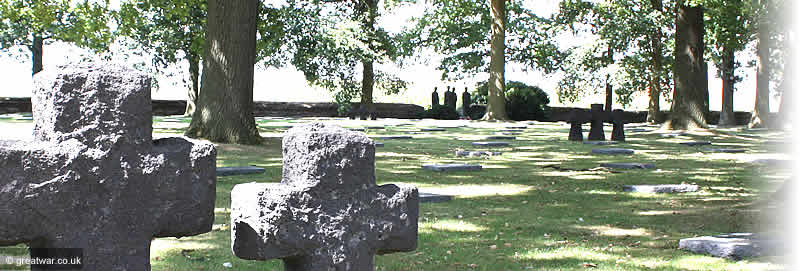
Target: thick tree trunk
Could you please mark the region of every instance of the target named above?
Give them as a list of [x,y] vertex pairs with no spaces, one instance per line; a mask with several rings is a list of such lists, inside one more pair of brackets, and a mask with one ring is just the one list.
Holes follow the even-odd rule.
[[506,19],[506,11],[505,0],[490,0],[492,16],[493,16],[491,39],[489,78],[489,85],[487,101],[487,111],[482,120],[508,120],[508,116],[506,111],[504,94],[505,88],[505,80],[504,76],[505,66],[505,41]]
[[[663,121],[663,117],[661,116],[660,101],[662,92],[661,85],[661,75],[663,68],[663,45],[661,40],[663,35],[659,29],[650,36],[651,50],[651,73],[648,85],[649,98],[647,122],[652,123],[659,123]],[[662,12],[663,8],[662,0],[651,0],[651,4],[654,11]]]
[[362,87],[361,100],[360,106],[364,112],[369,113],[375,112],[375,107],[373,102],[374,80],[374,68],[373,61],[369,60],[364,60],[366,61],[362,61],[363,70]]
[[197,100],[199,92],[199,88],[200,58],[197,54],[192,53],[188,53],[186,58],[189,63],[190,85],[188,92],[187,105],[184,116],[192,116],[196,108]]
[[33,38],[33,43],[30,48],[32,55],[32,76],[39,72],[43,70],[43,39],[40,35],[36,34]]
[[708,105],[708,94],[706,65],[703,58],[704,48],[704,33],[703,6],[691,7],[682,2],[677,9],[676,24],[674,78],[675,89],[673,95],[673,101],[670,118],[665,124],[665,128],[683,130],[707,127]]
[[[360,105],[360,110],[364,115],[361,119],[367,119],[368,115],[375,112],[375,108],[373,99],[375,74],[374,71],[374,59],[363,59],[362,62],[363,72]],[[361,28],[371,36],[375,33],[375,26],[377,14],[377,6],[378,0],[361,0],[358,9],[363,19]]]
[[253,115],[253,91],[254,67],[256,56],[256,23],[259,6],[259,0],[209,0],[206,34],[206,43],[203,61],[202,85],[198,97],[197,107],[186,135],[190,137],[205,138],[215,142],[247,144],[258,144],[263,141],[258,132]]
[[766,25],[766,23],[760,23],[758,33],[757,56],[757,84],[755,104],[752,116],[748,126],[751,128],[759,128],[768,127],[769,123],[770,103],[769,99],[770,85],[770,66],[769,62],[770,52],[770,45],[769,30]]
[[723,48],[722,57],[722,68],[721,66],[723,84],[722,89],[722,108],[718,125],[720,127],[728,127],[735,126],[736,124],[733,105],[733,98],[735,87],[735,60],[734,51],[727,48]]

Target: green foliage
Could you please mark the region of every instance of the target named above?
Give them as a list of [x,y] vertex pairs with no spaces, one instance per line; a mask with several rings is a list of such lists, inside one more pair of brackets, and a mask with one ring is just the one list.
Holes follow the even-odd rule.
[[196,0],[127,0],[121,3],[119,14],[119,27],[116,35],[127,37],[133,42],[132,47],[152,54],[154,66],[164,68],[185,58],[191,62],[198,61],[203,54],[205,38],[205,27],[207,12],[206,1]]
[[[749,4],[752,1],[738,0],[704,0],[705,14],[709,19],[705,21],[705,25],[706,33],[705,37],[707,46],[711,55],[711,60],[715,63],[718,73],[718,77],[723,78],[725,69],[723,62],[723,50],[737,52],[745,49],[746,45],[755,39],[753,25],[755,19]],[[734,76],[734,82],[741,81],[742,78]],[[737,68],[742,65],[737,60],[734,65]]]
[[360,96],[362,83],[361,64],[370,61],[374,62],[376,69],[374,79],[376,89],[387,94],[396,94],[407,88],[407,83],[392,75],[378,70],[380,65],[395,62],[401,51],[396,46],[397,37],[389,33],[374,21],[379,17],[381,12],[388,12],[397,2],[389,1],[382,6],[377,5],[378,0],[336,1],[291,0],[283,7],[266,7],[259,28],[260,38],[258,48],[266,66],[280,67],[290,64],[303,72],[307,81],[312,85],[321,87],[334,92],[335,101],[340,104],[347,103]]
[[[404,55],[413,55],[413,51],[427,48],[445,56],[437,68],[442,71],[442,79],[460,79],[480,73],[485,73],[489,71],[490,39],[492,18],[488,1],[480,0],[453,1],[445,0],[427,1],[431,5],[424,14],[413,19],[413,26],[408,28],[402,38],[403,44],[402,48],[409,50]],[[521,1],[507,1],[506,56],[506,61],[523,64],[525,69],[538,69],[548,73],[555,71],[563,58],[556,45],[545,37],[553,33],[547,19],[537,16],[534,12],[523,7]]]
[[[674,22],[674,15],[671,11],[673,2],[667,0],[659,12],[651,0],[610,0],[600,1],[569,0],[561,2],[560,9],[554,20],[560,33],[587,34],[596,37],[596,41],[565,49],[566,60],[561,69],[564,75],[557,89],[560,102],[574,102],[588,94],[597,93],[606,89],[607,77],[611,79],[618,102],[625,106],[630,104],[635,93],[647,91],[651,78],[658,78],[662,90],[671,89],[671,77],[672,51],[667,49],[671,41],[672,26]],[[662,52],[662,66],[659,73],[652,65],[654,50],[652,43],[653,33],[663,33],[659,42],[664,45]],[[669,92],[665,90],[661,95],[668,96]],[[609,48],[614,53],[609,55]]]
[[459,119],[459,114],[456,110],[451,107],[444,105],[433,105],[431,108],[421,113],[420,118],[427,118],[445,120],[455,120]]
[[[506,99],[506,109],[510,119],[519,121],[524,120],[544,120],[548,118],[550,114],[550,109],[548,105],[550,101],[547,93],[538,86],[530,86],[521,82],[511,81],[506,83],[505,97]],[[473,94],[473,101],[477,104],[485,104],[488,93],[488,82],[482,82],[477,86],[476,90]]]
[[33,38],[37,36],[43,38],[46,42],[55,40],[69,42],[81,47],[100,52],[108,50],[108,45],[113,41],[113,36],[107,24],[114,15],[108,8],[109,1],[97,1],[41,0],[2,0],[0,4],[0,50],[7,50],[14,46],[25,46],[31,48],[33,44]]

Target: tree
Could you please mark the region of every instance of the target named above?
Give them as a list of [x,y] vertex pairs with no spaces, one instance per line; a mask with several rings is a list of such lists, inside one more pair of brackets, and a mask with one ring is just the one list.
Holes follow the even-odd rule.
[[665,124],[664,128],[684,130],[707,127],[708,106],[707,67],[704,60],[705,47],[704,38],[704,7],[699,5],[692,6],[684,1],[679,1],[676,11],[676,28],[674,53],[675,57],[675,64],[673,69],[674,77],[674,87],[672,108],[669,119]]
[[[617,96],[616,100],[625,107],[631,103],[633,94],[647,90],[650,97],[648,108],[648,120],[654,122],[658,120],[661,95],[666,94],[661,90],[670,87],[668,80],[670,74],[663,72],[671,66],[670,55],[664,55],[662,50],[665,39],[664,30],[671,24],[665,15],[663,3],[659,0],[613,0],[599,1],[567,0],[560,3],[559,11],[554,17],[560,36],[569,34],[588,36],[595,40],[567,48],[563,54],[567,55],[567,62],[561,66],[564,76],[558,86],[559,100],[575,102],[590,91],[599,93],[601,89],[605,89],[607,109],[611,109],[613,94]],[[622,53],[622,57],[615,58],[615,52]]]
[[106,51],[112,39],[112,35],[107,23],[113,15],[108,9],[109,1],[97,1],[41,0],[5,0],[0,2],[0,50],[7,50],[14,46],[26,46],[31,53],[32,65],[32,74],[36,74],[43,69],[44,45],[51,41],[59,41],[70,42],[78,46],[97,51]]
[[505,50],[506,14],[506,0],[491,0],[492,25],[490,57],[491,61],[489,67],[489,87],[487,99],[487,111],[482,120],[508,120],[508,115],[506,111],[504,94],[505,90]]
[[246,144],[258,144],[263,141],[258,132],[253,114],[253,101],[254,67],[256,59],[256,28],[259,6],[259,0],[209,0],[206,33],[206,45],[204,49],[202,83],[197,106],[186,134],[188,137],[205,138],[215,142]]
[[[430,50],[445,55],[437,68],[442,72],[442,80],[460,79],[486,73],[491,77],[492,87],[498,90],[502,87],[500,83],[504,84],[504,67],[506,62],[523,64],[523,70],[539,69],[547,73],[555,72],[563,60],[556,45],[546,38],[552,31],[547,19],[540,17],[522,5],[522,1],[498,1],[472,0],[460,1],[435,0],[425,2],[430,5],[425,13],[413,19],[413,25],[406,30],[403,41],[411,45],[402,47],[417,51]],[[507,119],[502,93],[493,93],[494,102],[487,101],[491,109],[485,118],[496,119]]]
[[305,0],[289,0],[286,6],[278,8],[268,8],[264,14],[277,22],[259,25],[259,32],[262,38],[259,42],[259,51],[281,51],[281,54],[271,56],[262,52],[265,65],[278,67],[291,64],[303,73],[310,84],[331,90],[342,114],[350,108],[350,104],[358,97],[365,112],[374,112],[373,95],[376,89],[381,90],[388,94],[395,94],[406,88],[407,83],[392,75],[379,70],[381,64],[394,63],[402,51],[396,46],[396,38],[381,27],[378,22],[381,12],[390,10],[403,1],[389,0],[380,5],[380,0],[361,0],[353,1],[335,0],[327,1]]
[[756,128],[767,127],[771,125],[769,117],[770,111],[770,77],[772,73],[771,66],[771,50],[773,46],[772,34],[773,22],[770,17],[776,15],[776,11],[772,10],[772,4],[773,0],[754,0],[757,23],[756,28],[757,46],[756,53],[757,57],[756,94],[755,104],[751,119],[748,125],[751,128]]
[[705,25],[708,32],[708,38],[711,44],[711,57],[717,67],[718,75],[723,81],[722,94],[722,108],[718,125],[722,127],[736,125],[733,107],[733,99],[736,83],[742,80],[735,75],[736,69],[742,65],[735,58],[735,53],[744,49],[749,42],[753,40],[751,32],[752,18],[745,0],[706,0],[705,4],[709,19]]
[[196,0],[129,0],[122,3],[120,9],[118,34],[130,38],[135,43],[135,47],[142,49],[152,55],[152,61],[155,67],[164,68],[185,59],[189,65],[188,69],[189,79],[187,83],[188,97],[185,115],[192,116],[196,106],[196,100],[198,96],[201,59],[205,39],[206,1]]

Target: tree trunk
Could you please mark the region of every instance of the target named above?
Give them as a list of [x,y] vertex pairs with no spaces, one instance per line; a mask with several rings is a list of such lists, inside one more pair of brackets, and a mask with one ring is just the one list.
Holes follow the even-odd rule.
[[33,43],[30,48],[32,55],[32,76],[43,70],[43,39],[40,34],[35,34],[33,38]]
[[[651,74],[649,80],[649,98],[647,122],[652,123],[659,123],[664,120],[661,115],[660,102],[662,92],[661,85],[661,75],[663,68],[663,45],[661,40],[663,35],[660,30],[656,30],[650,37],[651,49]],[[653,10],[660,13],[663,9],[663,5],[662,0],[651,0],[651,3]]]
[[707,71],[703,57],[704,49],[703,39],[704,35],[703,6],[692,7],[680,2],[677,12],[676,20],[675,49],[674,81],[675,87],[670,118],[665,124],[665,128],[670,129],[683,130],[707,127],[708,105],[708,98],[707,75],[704,75]]
[[718,125],[720,127],[728,127],[735,126],[736,122],[733,105],[733,98],[735,87],[735,60],[734,51],[724,47],[722,54],[722,68],[721,66],[723,84],[722,89],[722,108]]
[[[612,112],[613,108],[613,87],[611,83],[610,74],[607,74],[606,79],[606,87],[605,92],[606,90],[605,105],[605,112],[609,113]],[[614,53],[613,49],[609,44],[607,55],[608,59],[608,63],[609,65],[614,63],[613,53]]]
[[491,39],[489,78],[489,84],[487,102],[487,111],[482,120],[508,120],[508,116],[506,111],[504,94],[505,84],[504,72],[505,68],[505,41],[506,19],[506,11],[505,0],[490,0],[492,16],[493,16]]
[[763,21],[759,26],[758,32],[757,55],[757,84],[755,104],[751,119],[748,126],[751,128],[760,128],[767,127],[769,123],[770,103],[769,99],[770,85],[770,66],[769,62],[770,52],[770,45],[769,30]]
[[258,132],[253,115],[253,99],[254,67],[256,56],[256,23],[259,6],[259,0],[209,0],[206,33],[206,43],[203,61],[203,69],[201,89],[198,96],[197,107],[186,135],[190,137],[209,139],[214,142],[246,144],[258,144],[263,141]]
[[362,61],[363,71],[362,86],[361,101],[360,105],[362,110],[366,114],[370,114],[375,112],[375,107],[373,102],[374,80],[374,72],[373,61],[369,60]]
[[[375,113],[375,107],[373,102],[374,84],[374,79],[375,75],[374,70],[374,59],[362,59],[363,72],[362,83],[361,98],[360,102],[361,112],[365,114],[362,118],[367,118],[369,114]],[[368,39],[372,37],[375,33],[375,25],[377,14],[377,4],[378,0],[360,0],[362,5],[358,8],[363,17],[362,28],[368,35]]]
[[186,58],[189,63],[190,84],[190,88],[188,90],[187,106],[184,116],[192,116],[196,108],[197,99],[199,92],[199,76],[200,58],[197,54],[193,53],[188,53]]

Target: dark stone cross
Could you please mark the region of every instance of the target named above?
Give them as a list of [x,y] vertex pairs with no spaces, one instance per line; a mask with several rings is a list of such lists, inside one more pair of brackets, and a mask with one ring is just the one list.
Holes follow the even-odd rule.
[[417,248],[419,195],[416,187],[405,185],[389,185],[377,186],[375,180],[375,144],[362,133],[352,132],[339,127],[317,123],[293,128],[283,138],[283,177],[280,183],[252,183],[236,185],[231,193],[232,250],[237,257],[252,260],[282,259],[286,270],[374,270],[374,255],[404,251],[413,251]]
[[585,111],[580,109],[575,108],[570,112],[568,124],[569,122],[571,125],[569,135],[569,141],[583,141],[583,132],[582,125],[590,120]]
[[[213,145],[179,138],[152,139],[152,118],[149,76],[124,66],[96,64],[81,64],[40,72],[35,76],[32,100],[34,115],[34,142],[0,141],[0,247],[26,243],[37,252],[39,248],[83,248],[82,270],[149,270],[150,242],[155,237],[178,237],[196,235],[210,231],[214,218],[216,150]],[[33,270],[48,270],[52,267],[44,266]],[[44,256],[32,252],[32,257]]]
[[605,141],[605,136],[603,128],[604,122],[608,121],[608,115],[604,110],[604,104],[592,104],[590,109],[591,119],[591,125],[588,140],[597,141]]
[[610,118],[610,120],[613,125],[611,140],[614,141],[619,141],[621,142],[626,140],[624,132],[625,131],[624,126],[626,122],[624,116],[624,111],[620,109],[617,109],[612,111]]

